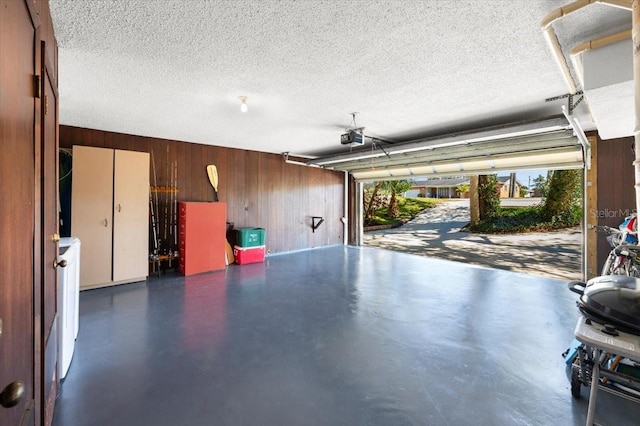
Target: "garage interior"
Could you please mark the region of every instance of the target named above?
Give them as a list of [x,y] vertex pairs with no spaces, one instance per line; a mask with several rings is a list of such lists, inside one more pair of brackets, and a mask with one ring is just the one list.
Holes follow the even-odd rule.
[[[454,2],[137,1],[1,0],[2,139],[8,148],[0,163],[7,177],[1,194],[9,206],[1,221],[8,266],[0,308],[0,357],[9,363],[0,374],[0,388],[22,385],[14,405],[0,410],[0,423],[38,425],[169,424],[398,424],[585,424],[589,392],[572,399],[563,357],[580,314],[564,281],[362,247],[361,196],[364,182],[425,176],[449,176],[524,170],[584,169],[584,277],[596,276],[609,247],[590,227],[619,224],[620,217],[599,213],[635,210],[633,151],[637,112],[632,31],[636,27],[638,0],[584,1],[476,2],[462,6]],[[132,283],[112,282],[79,292],[79,330],[71,368],[63,380],[58,375],[57,339],[60,332],[56,284],[61,228],[58,213],[59,150],[72,154],[75,146],[148,153],[150,188],[171,187],[177,202],[224,203],[226,219],[237,227],[266,228],[265,261],[189,276],[170,271]],[[596,410],[597,424],[637,424],[638,405],[601,393]],[[216,185],[206,179],[209,164],[217,167]],[[363,142],[340,143],[343,135],[362,137]]]

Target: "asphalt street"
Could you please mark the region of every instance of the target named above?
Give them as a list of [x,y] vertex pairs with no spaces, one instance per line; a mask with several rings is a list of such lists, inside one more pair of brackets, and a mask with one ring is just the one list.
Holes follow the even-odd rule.
[[580,227],[551,232],[530,233],[502,235],[472,233],[460,230],[469,222],[469,200],[454,200],[444,202],[424,212],[411,221],[398,228],[367,232],[363,235],[365,245],[482,266],[566,280],[581,279],[581,232]]

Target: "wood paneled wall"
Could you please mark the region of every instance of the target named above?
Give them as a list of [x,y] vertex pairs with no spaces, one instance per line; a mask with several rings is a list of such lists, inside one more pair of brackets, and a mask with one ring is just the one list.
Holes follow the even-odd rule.
[[[268,253],[285,252],[343,243],[343,225],[341,219],[344,213],[344,173],[286,163],[281,155],[124,134],[60,125],[60,147],[70,148],[74,145],[81,145],[147,152],[151,153],[155,167],[156,181],[155,185],[153,166],[150,172],[151,180],[150,185],[171,186],[172,165],[177,161],[177,173],[178,201],[214,201],[214,193],[207,176],[206,166],[213,163],[217,168],[219,177],[218,192],[219,201],[227,203],[227,220],[234,223],[234,227],[260,227],[266,229],[266,246]],[[322,216],[326,221],[312,233],[311,216]]]
[[[625,217],[635,211],[634,168],[632,163],[634,159],[633,146],[633,138],[619,138],[621,139],[603,140],[597,139],[597,209],[596,214],[598,225],[605,225],[613,227],[618,227]],[[598,266],[598,275],[611,248],[604,234],[598,234],[597,250]],[[591,230],[587,232],[595,232]]]

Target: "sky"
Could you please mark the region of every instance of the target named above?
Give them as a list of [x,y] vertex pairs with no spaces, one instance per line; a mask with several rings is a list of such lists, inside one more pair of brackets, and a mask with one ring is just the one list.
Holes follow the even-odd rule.
[[[517,179],[522,185],[526,186],[531,189],[534,185],[534,179],[541,175],[546,178],[547,174],[547,170],[526,170],[524,171],[520,171],[516,172]],[[499,176],[507,175],[509,173],[498,173]]]

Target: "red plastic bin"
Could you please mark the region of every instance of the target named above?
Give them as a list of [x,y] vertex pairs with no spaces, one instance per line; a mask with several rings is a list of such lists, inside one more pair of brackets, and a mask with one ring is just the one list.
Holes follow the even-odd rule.
[[244,264],[253,263],[264,262],[265,256],[265,246],[261,246],[255,247],[245,248],[237,246],[234,246],[234,252],[235,262],[239,264]]

